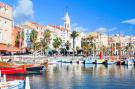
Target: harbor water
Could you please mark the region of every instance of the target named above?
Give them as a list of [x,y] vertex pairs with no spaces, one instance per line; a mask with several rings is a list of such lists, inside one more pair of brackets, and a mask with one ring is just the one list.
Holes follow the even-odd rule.
[[110,65],[106,66],[101,64],[98,65],[90,64],[85,65],[81,64],[64,64],[58,63],[60,64],[55,64],[49,65],[48,71],[44,71],[43,74],[34,74],[23,76],[25,75],[9,75],[7,76],[7,80],[23,79],[24,78],[27,76],[29,76],[30,80],[30,85],[31,89],[135,89],[135,67],[133,66],[124,66]]

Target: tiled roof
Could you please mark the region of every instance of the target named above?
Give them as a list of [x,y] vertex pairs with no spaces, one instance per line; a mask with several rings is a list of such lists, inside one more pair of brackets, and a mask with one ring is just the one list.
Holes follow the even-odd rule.
[[58,26],[50,24],[48,26],[61,30],[65,30],[65,28]]
[[43,27],[45,26],[38,23],[30,21],[30,23],[38,27]]
[[12,7],[2,2],[0,2],[0,7],[11,8],[12,8]]

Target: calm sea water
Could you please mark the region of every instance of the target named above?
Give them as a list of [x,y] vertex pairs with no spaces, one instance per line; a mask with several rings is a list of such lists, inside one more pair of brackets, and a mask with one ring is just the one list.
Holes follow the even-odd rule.
[[[31,89],[135,89],[135,67],[133,66],[120,66],[112,65],[106,66],[102,65],[86,64],[88,65],[74,64],[55,64],[53,65],[49,65],[49,70],[40,75],[29,75],[30,81]],[[8,80],[21,79],[25,78],[25,76],[7,76],[7,78]]]

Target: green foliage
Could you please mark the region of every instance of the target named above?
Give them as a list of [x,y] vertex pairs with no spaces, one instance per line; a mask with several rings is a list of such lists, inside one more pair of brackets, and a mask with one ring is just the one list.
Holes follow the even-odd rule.
[[72,31],[71,35],[70,35],[73,39],[73,49],[75,45],[75,38],[79,36],[79,32],[75,31]]
[[31,45],[34,50],[36,49],[37,45],[36,41],[37,39],[38,32],[36,30],[32,30],[31,34],[30,35],[30,39],[32,43],[32,45]]
[[59,47],[62,43],[62,39],[58,37],[57,36],[54,40],[53,38],[53,47],[55,48],[59,48]]
[[18,46],[19,48],[20,40],[22,41],[21,44],[22,45],[24,38],[24,32],[22,31],[23,32],[18,32],[16,38],[15,42],[16,46]]

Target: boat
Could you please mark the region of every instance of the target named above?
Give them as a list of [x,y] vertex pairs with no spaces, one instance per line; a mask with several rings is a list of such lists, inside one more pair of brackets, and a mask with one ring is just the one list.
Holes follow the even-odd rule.
[[125,61],[123,60],[119,60],[115,63],[118,65],[124,65],[125,63]]
[[95,59],[95,64],[102,64],[106,61],[103,59],[102,60],[103,56],[103,52],[102,54],[101,50],[99,55],[100,59],[96,60]]
[[67,59],[66,61],[62,61],[62,63],[71,63],[73,62],[69,60],[69,62]]
[[15,81],[2,82],[0,82],[0,89],[22,89],[24,86],[24,80],[13,80]]
[[133,59],[129,59],[125,60],[125,65],[134,65],[134,63]]
[[103,59],[97,59],[99,60],[95,60],[95,64],[102,64],[106,61]]
[[26,70],[22,68],[0,68],[1,74],[7,74],[5,75],[9,74],[7,75],[18,74],[26,74]]
[[44,66],[40,65],[42,66],[35,66],[27,67],[26,69],[27,73],[40,73],[44,70]]
[[89,60],[85,60],[84,59],[83,64],[93,64],[94,62],[94,60],[90,59]]
[[107,65],[115,64],[116,62],[114,60],[108,59],[110,60],[105,60],[104,64]]
[[[28,82],[27,80],[25,83],[25,80],[16,80],[10,81],[6,81],[6,75],[3,75],[3,79],[1,76],[1,70],[0,73],[0,89],[23,89],[26,84],[24,84]],[[27,89],[31,89],[29,88],[24,88]]]

